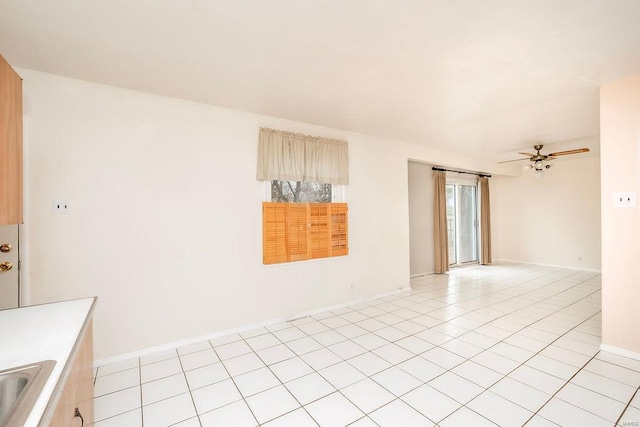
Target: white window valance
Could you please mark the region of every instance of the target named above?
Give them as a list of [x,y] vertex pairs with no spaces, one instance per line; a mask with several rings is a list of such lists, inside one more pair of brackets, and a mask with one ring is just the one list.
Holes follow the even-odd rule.
[[318,137],[260,127],[258,150],[257,179],[267,181],[273,180],[315,182],[334,184],[348,184],[348,141]]

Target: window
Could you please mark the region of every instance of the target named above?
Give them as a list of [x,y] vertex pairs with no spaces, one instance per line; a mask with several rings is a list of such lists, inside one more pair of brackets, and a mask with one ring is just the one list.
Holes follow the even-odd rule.
[[348,183],[348,141],[306,135],[265,128],[261,128],[259,133],[258,148],[257,179],[265,182],[266,199],[272,202],[263,202],[263,264],[271,264],[338,256],[348,254],[348,211],[346,203],[331,203],[336,200],[344,201],[345,187]]
[[346,203],[303,203],[263,202],[263,264],[270,264],[348,255],[348,208]]
[[301,181],[286,181],[272,180],[269,187],[271,202],[263,202],[263,264],[272,264],[348,255],[347,203],[332,203],[332,200],[344,200],[344,186],[321,183],[312,183]]
[[332,185],[323,183],[313,183],[298,181],[285,181],[273,180],[271,183],[271,201],[281,202],[326,203],[332,202]]

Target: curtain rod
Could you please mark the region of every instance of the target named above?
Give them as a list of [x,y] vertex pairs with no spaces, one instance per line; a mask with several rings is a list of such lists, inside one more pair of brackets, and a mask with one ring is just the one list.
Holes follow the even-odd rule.
[[491,175],[487,174],[471,172],[459,171],[441,168],[436,167],[432,167],[432,170],[436,171],[453,172],[457,173],[466,174],[476,175],[480,177],[484,177],[491,178]]

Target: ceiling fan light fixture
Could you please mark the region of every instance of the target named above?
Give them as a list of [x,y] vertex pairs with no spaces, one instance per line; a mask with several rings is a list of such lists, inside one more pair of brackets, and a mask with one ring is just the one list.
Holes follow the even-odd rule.
[[543,169],[543,162],[541,160],[537,160],[536,162],[535,160],[535,167],[536,171],[542,171]]
[[534,178],[539,179],[541,179],[544,175],[544,171],[541,169],[536,169],[534,173],[533,174]]

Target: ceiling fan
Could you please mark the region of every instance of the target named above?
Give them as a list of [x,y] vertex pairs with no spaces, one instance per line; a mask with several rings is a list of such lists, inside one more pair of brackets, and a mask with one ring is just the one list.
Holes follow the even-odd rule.
[[519,152],[522,156],[527,156],[526,158],[504,161],[497,163],[505,163],[528,160],[534,164],[530,165],[526,165],[525,169],[535,169],[534,176],[537,178],[541,178],[543,174],[544,169],[548,169],[552,166],[543,162],[553,160],[559,156],[582,153],[589,152],[589,148],[582,148],[551,153],[545,155],[540,153],[540,151],[544,146],[540,144],[533,147],[536,150],[536,154],[525,152]]
[[537,152],[536,154],[533,154],[525,152],[519,152],[520,155],[527,156],[527,158],[518,159],[499,162],[497,163],[506,163],[519,161],[528,160],[532,162],[553,160],[559,156],[574,154],[589,152],[590,150],[587,148],[583,148],[556,152],[545,155],[540,153],[540,151],[544,146],[540,144],[533,147]]

